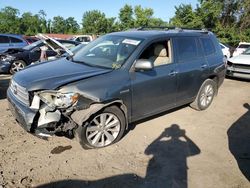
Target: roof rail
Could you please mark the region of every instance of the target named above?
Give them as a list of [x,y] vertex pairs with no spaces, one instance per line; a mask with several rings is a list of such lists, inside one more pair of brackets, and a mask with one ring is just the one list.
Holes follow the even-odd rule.
[[208,32],[209,30],[210,29],[202,28],[190,28],[184,27],[168,26],[143,26],[136,29],[139,30],[144,30],[155,29],[170,30],[170,29],[175,30],[181,31],[186,30],[190,30],[202,32]]

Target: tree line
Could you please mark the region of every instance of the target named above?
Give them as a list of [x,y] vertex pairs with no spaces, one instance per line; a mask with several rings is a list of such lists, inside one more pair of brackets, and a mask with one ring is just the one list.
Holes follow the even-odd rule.
[[212,30],[222,42],[235,45],[240,41],[250,41],[250,0],[198,0],[196,7],[192,7],[191,4],[182,4],[176,7],[175,8],[175,15],[167,22],[159,18],[154,17],[154,10],[151,8],[144,8],[139,5],[133,7],[127,4],[119,10],[118,16],[109,18],[103,12],[96,10],[87,11],[83,13],[82,22],[79,26],[74,17],[63,18],[62,16],[56,16],[48,20],[45,11],[41,10],[36,14],[25,12],[21,15],[18,9],[8,6],[0,10],[0,33],[15,33],[29,35],[34,35],[38,33],[53,33],[76,34],[80,33],[93,34],[103,34],[116,31],[120,31],[145,26],[172,26],[192,28],[207,28]]

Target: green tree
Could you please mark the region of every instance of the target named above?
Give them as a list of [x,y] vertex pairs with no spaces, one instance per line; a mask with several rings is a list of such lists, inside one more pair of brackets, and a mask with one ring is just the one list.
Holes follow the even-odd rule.
[[76,20],[75,21],[74,17],[69,17],[65,20],[66,26],[66,33],[73,34],[77,33],[80,27]]
[[4,7],[6,8],[1,9],[0,14],[0,32],[3,33],[17,33],[17,34],[21,32],[20,29],[20,20],[18,16],[19,14],[19,10],[11,7],[10,6]]
[[67,29],[66,23],[63,17],[61,16],[56,16],[55,18],[54,16],[51,24],[52,32],[55,33],[62,33],[62,34],[66,33]]
[[49,28],[47,24],[49,23],[47,22],[46,17],[47,15],[44,10],[40,10],[38,14],[39,18],[40,26],[40,32],[43,33],[48,33],[49,32]]
[[32,13],[28,12],[24,12],[26,13],[23,13],[21,18],[20,21],[20,29],[23,34],[28,35],[34,35],[40,32],[41,30],[40,24],[40,20],[38,15],[32,15]]
[[137,7],[136,5],[134,9],[135,17],[135,27],[150,26],[150,20],[151,20],[154,13],[153,9],[149,8],[142,8],[139,4]]
[[239,4],[240,14],[240,18],[239,25],[241,30],[248,30],[247,33],[249,33],[250,23],[250,0],[242,0]]
[[103,34],[108,32],[111,30],[113,30],[115,24],[114,22],[115,18],[106,18],[105,14],[97,10],[91,10],[93,11],[88,11],[83,14],[82,23],[83,31],[84,33],[93,34]]
[[191,5],[192,4],[186,4],[188,5],[182,4],[178,7],[175,7],[176,11],[175,12],[175,16],[171,19],[170,20],[170,24],[175,26],[182,27],[188,27],[192,28],[203,27],[203,23],[201,19],[193,9]]
[[119,13],[120,27],[121,30],[126,30],[134,27],[134,23],[135,21],[133,17],[133,10],[132,6],[131,6],[127,4],[122,8],[121,8]]

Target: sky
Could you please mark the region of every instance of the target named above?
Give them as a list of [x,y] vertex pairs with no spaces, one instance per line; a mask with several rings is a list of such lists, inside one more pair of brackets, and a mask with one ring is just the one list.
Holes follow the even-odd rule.
[[6,6],[10,6],[19,9],[21,15],[24,12],[30,12],[34,14],[39,12],[39,10],[44,10],[47,15],[47,19],[51,19],[55,16],[61,16],[65,18],[70,17],[74,17],[76,21],[80,24],[82,19],[83,14],[84,12],[96,9],[101,11],[101,12],[105,13],[106,17],[118,17],[119,11],[126,3],[133,6],[140,5],[144,8],[152,8],[154,11],[154,16],[162,19],[165,21],[169,21],[170,18],[174,16],[175,11],[174,7],[179,5],[183,3],[184,4],[191,4],[194,8],[198,4],[198,0],[0,0],[0,10]]

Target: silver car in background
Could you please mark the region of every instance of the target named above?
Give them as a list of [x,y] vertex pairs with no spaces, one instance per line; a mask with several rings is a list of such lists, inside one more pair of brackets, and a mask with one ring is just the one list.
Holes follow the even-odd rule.
[[237,56],[233,57],[229,59],[228,58],[227,65],[227,76],[236,77],[246,79],[250,79],[250,48],[249,48],[241,54]]

